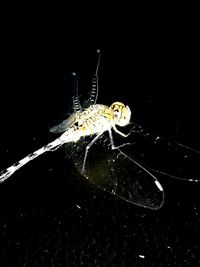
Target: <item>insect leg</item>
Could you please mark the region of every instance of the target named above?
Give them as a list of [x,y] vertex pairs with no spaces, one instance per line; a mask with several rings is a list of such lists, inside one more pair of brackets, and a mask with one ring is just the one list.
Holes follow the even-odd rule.
[[[111,129],[109,129],[108,132],[109,132],[109,136],[111,144],[111,148],[113,149],[117,149],[127,145],[131,145],[131,143],[125,143],[121,145],[117,146],[115,146],[113,139],[113,137]],[[119,131],[120,135],[124,136],[122,137],[126,137],[129,136],[122,133]],[[118,133],[118,129],[116,132]]]
[[98,139],[102,134],[102,132],[101,132],[99,133],[98,133],[92,141],[86,146],[84,158],[83,163],[82,169],[82,173],[86,172],[85,171],[85,166],[88,153],[88,152],[91,147]]
[[98,72],[100,61],[100,57],[101,55],[100,50],[97,50],[98,55],[98,59],[97,64],[96,71],[92,78],[92,88],[90,94],[89,101],[88,99],[89,105],[93,105],[97,103],[96,102],[98,97]]
[[125,134],[123,133],[117,129],[115,125],[113,125],[113,128],[115,132],[124,137],[128,137],[130,134],[131,133]]
[[82,110],[79,98],[78,91],[78,80],[77,76],[75,72],[72,73],[72,74],[74,78],[74,89],[75,93],[74,91],[73,102],[73,106],[74,112],[82,111]]

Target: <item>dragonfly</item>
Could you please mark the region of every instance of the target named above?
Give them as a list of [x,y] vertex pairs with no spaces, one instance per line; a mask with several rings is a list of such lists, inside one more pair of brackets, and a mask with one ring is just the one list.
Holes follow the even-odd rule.
[[[162,173],[178,179],[186,180],[185,178],[172,175],[145,165],[133,157],[133,149],[137,152],[137,143],[141,141],[145,143],[148,138],[149,134],[144,131],[143,128],[135,124],[131,128],[129,133],[125,134],[118,129],[118,127],[126,127],[131,125],[131,110],[129,106],[117,101],[110,106],[97,103],[99,89],[98,80],[98,74],[101,52],[97,49],[98,58],[96,70],[92,78],[92,85],[89,97],[84,106],[80,103],[78,87],[78,79],[76,74],[72,72],[74,81],[73,94],[72,100],[73,112],[68,118],[59,124],[51,128],[50,132],[58,134],[63,133],[58,138],[27,156],[14,164],[10,167],[0,172],[0,183],[5,181],[19,169],[26,164],[46,152],[55,150],[64,145],[67,156],[74,164],[77,169],[86,179],[100,188],[128,202],[136,205],[154,210],[161,208],[164,202],[164,191],[161,184],[153,173]],[[124,138],[131,136],[137,139],[139,135],[140,139],[132,143],[124,142],[116,147],[113,136],[113,132]],[[159,142],[157,135],[152,142]],[[182,144],[176,144],[180,148]],[[195,179],[189,179],[192,181],[198,181]]]

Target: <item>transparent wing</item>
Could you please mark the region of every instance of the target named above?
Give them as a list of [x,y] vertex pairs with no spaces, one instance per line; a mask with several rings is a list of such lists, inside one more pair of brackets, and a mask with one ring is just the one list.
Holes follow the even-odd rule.
[[200,163],[200,151],[197,150],[176,142],[173,142],[165,138],[163,138],[153,133],[145,131],[142,127],[135,124],[131,124],[129,130],[131,134],[129,135],[128,140],[132,145],[124,148],[128,156],[133,156],[138,162],[142,162],[142,165],[150,171],[154,173],[158,173],[176,179],[196,182],[200,182],[200,171],[199,167]]
[[65,146],[67,156],[74,164],[80,173],[86,177],[89,181],[104,190],[115,195],[124,200],[137,205],[151,209],[158,209],[163,205],[164,199],[164,193],[162,187],[156,178],[146,169],[139,163],[119,149],[113,150],[111,148],[110,142],[105,135],[102,135],[94,145],[90,149],[87,158],[85,168],[86,172],[82,173],[83,158],[84,158],[86,146],[87,146],[93,137],[85,138],[76,143],[67,143]]
[[91,182],[97,186],[127,201],[137,205],[152,209],[157,209],[162,206],[164,199],[164,193],[162,187],[154,175],[163,175],[167,177],[190,182],[200,182],[200,151],[175,142],[171,142],[152,133],[147,132],[141,127],[135,124],[131,124],[129,129],[130,133],[129,137],[125,140],[132,144],[128,145],[120,149],[112,150],[110,146],[110,142],[104,134],[90,149],[86,161],[86,173],[82,173],[82,165],[86,147],[93,137],[82,139],[77,143],[65,145],[67,155],[74,164],[80,173],[86,177]]
[[63,121],[59,124],[49,129],[50,132],[55,133],[61,133],[65,131],[71,126],[75,123],[76,123],[76,115],[74,114],[72,114],[69,118]]

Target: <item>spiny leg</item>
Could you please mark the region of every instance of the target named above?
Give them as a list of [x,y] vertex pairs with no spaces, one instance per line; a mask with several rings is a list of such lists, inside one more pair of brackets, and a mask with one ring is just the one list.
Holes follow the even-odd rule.
[[74,78],[74,89],[75,93],[74,91],[73,102],[73,108],[75,113],[81,111],[82,111],[82,109],[79,98],[78,89],[78,80],[77,76],[75,72],[72,73],[72,74]]
[[99,68],[100,60],[101,53],[99,49],[97,51],[98,55],[98,59],[95,73],[92,78],[92,86],[89,99],[88,98],[88,103],[89,105],[93,105],[96,104],[98,96],[98,86],[99,88],[98,81],[98,72]]
[[82,173],[85,173],[85,166],[87,157],[89,150],[91,147],[98,139],[102,134],[102,132],[100,132],[100,133],[96,135],[94,139],[86,146],[84,158],[83,163],[82,169]]

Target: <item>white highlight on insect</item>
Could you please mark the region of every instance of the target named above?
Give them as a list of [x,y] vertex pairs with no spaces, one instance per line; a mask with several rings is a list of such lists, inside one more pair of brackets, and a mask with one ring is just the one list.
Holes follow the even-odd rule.
[[[95,135],[94,139],[87,145],[85,152],[82,169],[83,174],[85,171],[85,165],[87,157],[88,152],[91,147],[105,131],[108,131],[112,148],[113,149],[120,148],[115,146],[113,141],[112,130],[124,137],[128,136],[117,129],[116,126],[126,126],[130,121],[131,116],[131,112],[129,107],[120,102],[114,102],[110,107],[105,105],[100,104],[96,104],[98,94],[97,81],[97,76],[100,59],[100,52],[101,51],[97,50],[98,54],[99,54],[97,66],[90,97],[90,103],[94,103],[89,106],[89,107],[82,111],[80,105],[78,98],[74,97],[73,101],[74,107],[74,112],[68,119],[64,121],[60,124],[50,129],[51,132],[59,133],[64,132],[59,138],[30,154],[21,160],[17,162],[7,169],[0,172],[0,183],[4,182],[7,179],[16,171],[29,162],[48,151],[53,151],[57,149],[64,144],[70,142],[76,142],[82,137],[86,136]],[[77,80],[76,75],[74,72],[73,74],[77,87]],[[124,144],[119,147],[126,145]]]
[[163,191],[163,188],[159,182],[159,181],[156,180],[155,183],[157,187],[158,187],[160,191]]
[[139,255],[139,258],[144,259],[146,257],[143,255]]

